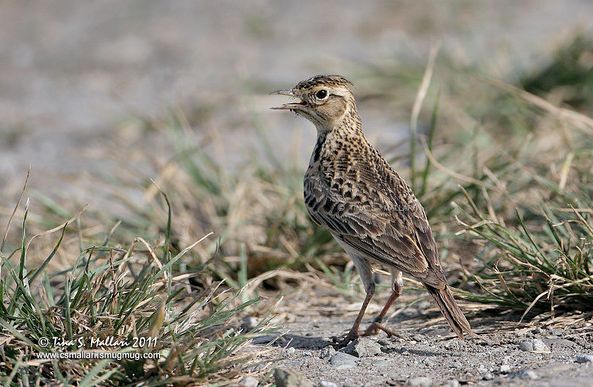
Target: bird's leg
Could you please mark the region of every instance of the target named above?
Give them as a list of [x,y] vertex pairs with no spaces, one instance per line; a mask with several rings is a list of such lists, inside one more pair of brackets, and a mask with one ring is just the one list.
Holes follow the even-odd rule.
[[400,294],[399,289],[398,291],[394,290],[391,294],[381,311],[375,318],[366,330],[362,336],[376,335],[380,329],[386,332],[388,336],[392,336],[396,334],[382,325],[381,324],[384,318],[390,308],[399,296]]
[[396,335],[394,332],[388,329],[381,324],[383,320],[390,308],[400,295],[403,284],[402,273],[394,270],[392,273],[392,292],[390,296],[379,314],[373,321],[366,330],[363,335],[366,336],[372,335],[376,335],[379,330],[383,330],[388,336],[392,336]]
[[[347,249],[350,255],[363,284],[365,289],[366,295],[360,310],[354,323],[348,334],[346,336],[338,345],[340,347],[346,346],[350,342],[356,340],[359,336],[359,330],[360,324],[363,318],[368,305],[374,294],[375,290],[375,285],[371,266],[365,258],[353,253]],[[341,241],[337,239],[339,243]]]
[[356,340],[359,336],[359,327],[369,303],[373,296],[374,295],[375,287],[374,283],[371,282],[366,289],[366,295],[360,310],[354,323],[348,334],[344,338],[338,345],[339,347],[343,347],[348,345],[351,341]]

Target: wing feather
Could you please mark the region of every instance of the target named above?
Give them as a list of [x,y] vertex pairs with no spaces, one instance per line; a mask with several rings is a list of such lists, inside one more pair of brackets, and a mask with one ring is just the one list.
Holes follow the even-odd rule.
[[[423,208],[406,183],[377,153],[376,164],[359,159],[354,163],[346,163],[351,167],[336,174],[333,170],[310,175],[305,178],[305,200],[310,215],[314,222],[325,226],[336,238],[364,255],[385,265],[394,267],[437,287],[441,286],[444,280],[438,258],[437,248]],[[331,184],[338,180],[340,184]]]

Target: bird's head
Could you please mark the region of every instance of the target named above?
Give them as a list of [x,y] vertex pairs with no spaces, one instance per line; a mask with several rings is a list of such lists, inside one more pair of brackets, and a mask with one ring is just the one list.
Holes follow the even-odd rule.
[[272,109],[289,110],[310,120],[317,128],[320,132],[332,130],[341,125],[346,117],[357,117],[355,101],[351,89],[352,85],[350,81],[339,75],[318,75],[309,79],[300,82],[291,89],[285,90],[279,90],[273,93],[292,97],[297,99],[297,101],[284,104]]

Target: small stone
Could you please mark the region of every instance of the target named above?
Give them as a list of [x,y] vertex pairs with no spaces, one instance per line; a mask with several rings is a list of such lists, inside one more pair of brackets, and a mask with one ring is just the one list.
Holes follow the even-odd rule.
[[247,332],[251,331],[255,329],[259,323],[258,319],[252,316],[245,316],[241,321],[241,328],[243,332]]
[[358,358],[343,352],[335,352],[331,357],[329,362],[334,368],[339,369],[344,369],[353,368],[357,366],[358,362]]
[[297,350],[293,347],[290,347],[285,350],[286,354],[290,355],[295,353],[296,351]]
[[578,354],[576,357],[576,362],[579,363],[593,363],[593,355],[591,354]]
[[528,339],[530,340],[526,340],[522,341],[519,345],[519,348],[524,351],[538,353],[549,353],[551,352],[548,346],[540,339]]
[[327,359],[331,358],[332,355],[336,353],[336,351],[333,346],[329,345],[331,346],[327,346],[322,349],[321,350],[319,356],[322,359]]
[[423,310],[427,309],[431,307],[431,303],[428,301],[422,301],[418,303],[417,306],[416,306],[418,310]]
[[482,378],[484,380],[492,380],[494,379],[494,375],[490,372],[488,372],[484,374]]
[[337,384],[333,383],[334,382],[321,381],[319,385],[319,387],[337,387]]
[[449,380],[446,385],[448,387],[459,387],[460,385],[459,381],[456,379],[451,379],[453,380]]
[[259,380],[254,377],[250,376],[248,376],[241,379],[238,384],[239,387],[257,387],[259,384]]
[[433,384],[433,380],[429,377],[415,377],[410,379],[409,379],[407,383],[409,386],[418,387],[431,387]]
[[277,387],[312,387],[314,386],[312,382],[302,375],[292,370],[276,368],[273,373],[274,375],[274,380]]
[[533,339],[533,351],[537,353],[549,353],[551,352],[550,349],[542,340],[538,339]]
[[524,340],[519,344],[519,348],[524,351],[528,352],[532,352],[533,350],[533,345],[532,340]]
[[360,358],[373,356],[378,355],[382,353],[380,344],[373,340],[369,338],[360,338],[354,345],[353,349],[352,354],[357,356]]
[[459,340],[451,340],[449,341],[448,341],[444,344],[445,348],[452,350],[460,350],[461,348],[461,344]]
[[534,380],[538,378],[537,374],[532,370],[525,370],[519,374],[519,377],[523,379],[529,379]]
[[500,372],[504,374],[509,373],[511,369],[511,366],[507,364],[504,364],[500,366]]

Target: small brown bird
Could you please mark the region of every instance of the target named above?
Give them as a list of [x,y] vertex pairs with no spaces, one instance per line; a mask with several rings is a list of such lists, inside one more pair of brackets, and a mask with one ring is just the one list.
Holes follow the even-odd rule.
[[365,288],[366,296],[359,313],[350,331],[341,343],[345,345],[359,336],[359,326],[375,290],[371,265],[378,264],[388,269],[392,276],[392,293],[381,311],[366,331],[365,335],[376,334],[380,329],[391,332],[380,324],[390,307],[399,296],[403,285],[402,272],[423,283],[436,302],[453,331],[462,339],[464,334],[473,335],[470,325],[455,300],[448,285],[439,261],[438,251],[424,209],[406,182],[383,158],[364,136],[361,122],[351,88],[352,83],[340,75],[319,75],[299,83],[291,89],[274,92],[296,98],[297,102],[288,103],[274,109],[289,110],[310,120],[317,128],[317,139],[304,180],[304,199],[310,216],[315,223],[326,228],[351,257]]

